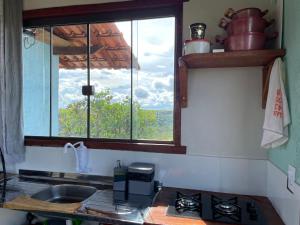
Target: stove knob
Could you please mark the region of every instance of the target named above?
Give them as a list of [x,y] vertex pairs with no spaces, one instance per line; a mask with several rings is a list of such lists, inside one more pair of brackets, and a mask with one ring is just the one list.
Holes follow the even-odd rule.
[[249,217],[250,220],[255,221],[257,220],[258,216],[256,212],[255,213],[251,213]]
[[255,204],[252,202],[248,202],[247,205],[247,212],[252,213],[250,214],[256,213],[256,211]]

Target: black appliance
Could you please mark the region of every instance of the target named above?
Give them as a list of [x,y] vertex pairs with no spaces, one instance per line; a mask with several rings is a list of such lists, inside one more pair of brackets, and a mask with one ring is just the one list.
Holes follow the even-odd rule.
[[235,196],[227,195],[226,197],[219,195],[215,194],[215,195],[207,193],[200,193],[189,195],[177,192],[174,204],[168,206],[167,215],[169,216],[173,216],[213,221],[231,224],[252,225],[267,225],[265,218],[259,205],[256,201],[250,198],[242,198]]

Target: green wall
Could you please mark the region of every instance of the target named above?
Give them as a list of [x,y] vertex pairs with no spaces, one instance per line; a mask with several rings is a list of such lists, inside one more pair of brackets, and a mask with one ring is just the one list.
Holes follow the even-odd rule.
[[290,139],[288,144],[278,149],[269,151],[269,159],[284,172],[287,173],[288,169],[288,165],[294,165],[297,169],[297,183],[300,184],[300,23],[299,25],[300,17],[300,0],[285,0],[284,11],[284,44],[287,51],[287,55],[285,59],[287,67],[287,91],[288,95],[291,114],[292,123],[290,127]]

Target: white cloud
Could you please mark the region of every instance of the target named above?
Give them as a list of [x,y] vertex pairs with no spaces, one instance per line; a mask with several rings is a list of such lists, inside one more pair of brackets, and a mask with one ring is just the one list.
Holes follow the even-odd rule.
[[[173,107],[174,65],[174,48],[175,18],[160,19],[142,20],[133,22],[133,31],[137,31],[133,37],[134,46],[133,51],[138,60],[141,70],[137,71],[133,71],[133,75],[134,101],[138,101],[143,108],[159,108],[170,109]],[[131,71],[125,69],[119,70],[99,69],[94,69],[90,71],[91,77],[91,84],[95,86],[96,93],[104,89],[109,88],[112,92],[115,101],[121,101],[131,94]],[[59,107],[65,107],[71,102],[84,98],[81,93],[81,86],[87,84],[87,70],[78,69],[74,70],[69,70],[61,69],[59,72]],[[127,42],[130,46],[131,40],[131,22],[118,22],[116,24]]]
[[150,95],[148,90],[145,88],[140,87],[140,88],[135,89],[135,96],[139,99],[147,99],[149,96]]
[[[173,107],[173,75],[161,75],[163,74],[145,72],[141,71],[134,75],[134,101],[138,101],[143,108],[169,108]],[[113,101],[121,101],[125,98],[131,96],[131,85],[130,74],[125,70],[94,70],[91,82],[95,87],[96,92],[100,92],[101,90],[109,88],[114,96]],[[70,103],[75,101],[84,99],[81,92],[81,87],[83,83],[84,85],[86,80],[74,79],[69,75],[76,72],[61,69],[60,73],[59,96],[59,101],[60,107],[65,107]],[[101,76],[101,74],[110,74],[110,76]]]

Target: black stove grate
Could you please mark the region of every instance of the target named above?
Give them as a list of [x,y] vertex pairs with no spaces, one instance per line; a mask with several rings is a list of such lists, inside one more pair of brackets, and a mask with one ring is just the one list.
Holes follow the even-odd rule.
[[169,216],[174,216],[184,218],[201,219],[203,220],[219,222],[223,224],[257,225],[269,225],[266,220],[265,215],[264,215],[258,202],[251,198],[242,198],[232,195],[213,195],[209,193],[204,192],[200,194],[188,194],[189,192],[183,194],[178,191],[174,197],[174,202],[170,205],[168,207],[166,214]]
[[235,197],[228,199],[225,200],[219,197],[212,195],[211,198],[211,204],[213,216],[214,221],[215,220],[219,220],[223,218],[224,217],[226,217],[230,219],[234,222],[241,222],[242,215],[241,214],[241,208],[238,204],[238,199],[239,198]]
[[202,209],[201,194],[188,195],[182,194],[184,193],[177,192],[176,197],[177,195],[175,202],[175,207],[176,211],[180,214],[185,212],[187,211],[198,212],[201,218],[202,214]]

